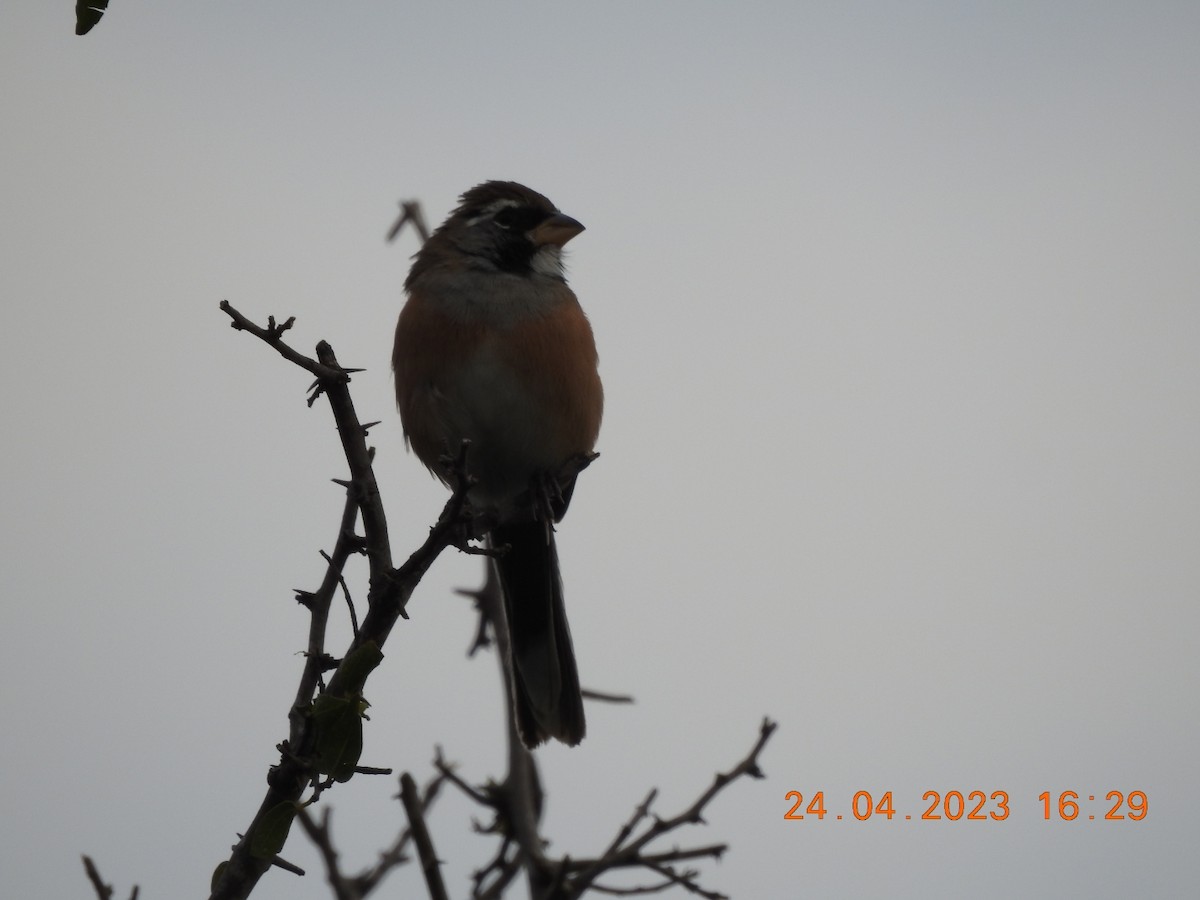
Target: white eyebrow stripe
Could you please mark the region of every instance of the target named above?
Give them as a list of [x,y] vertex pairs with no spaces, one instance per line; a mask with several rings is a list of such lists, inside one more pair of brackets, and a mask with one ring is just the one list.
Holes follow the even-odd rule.
[[502,199],[493,202],[483,209],[479,215],[468,220],[466,224],[472,226],[483,220],[494,217],[501,209],[515,207],[522,205],[519,201],[511,199]]

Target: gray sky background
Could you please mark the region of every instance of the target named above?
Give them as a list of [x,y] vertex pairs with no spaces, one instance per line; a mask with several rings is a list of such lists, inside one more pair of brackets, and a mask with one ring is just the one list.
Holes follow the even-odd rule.
[[[1197,883],[1200,459],[1200,6],[1193,3],[1011,3],[171,4],[118,0],[91,36],[75,38],[70,3],[6,2],[0,12],[0,190],[2,621],[0,892],[9,897],[89,897],[78,855],[92,853],[123,896],[136,880],[146,898],[198,896],[259,801],[300,665],[307,622],[290,589],[316,586],[338,522],[344,468],[326,405],[305,408],[305,375],[226,323],[222,298],[254,318],[297,316],[292,342],[304,351],[327,338],[355,375],[354,399],[372,431],[396,554],[417,546],[445,496],[403,447],[389,384],[390,339],[414,238],[384,244],[399,198],[419,197],[435,224],[463,190],[489,177],[525,181],[589,227],[571,246],[571,279],[595,325],[608,401],[599,462],[584,476],[559,535],[570,614],[585,685],[638,696],[634,708],[593,707],[583,747],[542,751],[552,850],[586,856],[602,848],[652,785],[672,815],[749,749],[764,714],[781,723],[762,760],[768,779],[731,788],[682,842],[733,845],[702,881],[735,897],[1182,896]],[[479,561],[448,554],[422,585],[369,687],[366,763],[427,775],[435,743],[476,783],[501,770],[501,703],[493,660],[465,660],[474,618],[452,589],[478,583]],[[346,866],[365,865],[403,823],[393,780],[358,779],[328,795]],[[470,807],[448,793],[430,821],[455,896],[493,845],[469,832]],[[919,822],[924,791],[1008,791],[1007,822]],[[299,834],[284,854],[310,869],[307,879],[272,872],[255,897],[327,897],[319,862]],[[906,820],[855,822],[849,803],[856,791],[891,792]],[[835,820],[784,822],[787,791],[823,792]],[[1076,822],[1042,821],[1039,793],[1096,795]],[[1102,821],[1110,790],[1148,794],[1145,821]],[[422,896],[416,867],[395,876],[388,896]]]

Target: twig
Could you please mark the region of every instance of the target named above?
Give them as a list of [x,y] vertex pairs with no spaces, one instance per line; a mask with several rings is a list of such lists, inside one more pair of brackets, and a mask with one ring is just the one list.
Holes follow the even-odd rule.
[[95,890],[99,900],[110,900],[113,893],[113,887],[104,883],[92,859],[85,854],[82,858],[87,876],[92,885]]
[[676,882],[672,879],[667,879],[656,885],[634,886],[626,888],[621,888],[592,883],[590,890],[601,893],[617,896],[636,896],[662,892],[674,886]]
[[476,803],[483,806],[496,810],[497,802],[485,792],[478,791],[457,775],[452,766],[443,759],[439,746],[434,762],[435,766],[443,777]]
[[[341,565],[333,570],[337,571],[338,580],[346,605],[351,627],[351,633],[356,636],[358,633],[358,619],[352,596],[348,586]],[[330,567],[334,568],[334,563],[330,555],[322,550],[320,554]]]
[[[114,892],[113,887],[104,883],[94,862],[89,856],[83,854],[82,858],[87,876],[97,894],[99,900],[110,900]],[[137,900],[139,893],[139,889],[136,885],[131,888],[130,900]]]
[[638,824],[650,814],[650,809],[658,793],[657,788],[652,788],[642,803],[634,811],[631,817],[622,827],[616,836],[600,857],[602,859],[610,857],[615,854],[622,845],[634,831]]
[[331,811],[327,808],[322,811],[321,820],[319,824],[313,819],[307,808],[302,808],[297,815],[297,820],[312,842],[318,849],[326,868],[327,879],[337,900],[360,900],[364,896],[353,883],[342,875],[339,862],[339,855],[333,843],[331,829]]
[[285,358],[321,379],[348,382],[349,376],[339,369],[331,369],[297,351],[282,340],[282,334],[293,327],[296,318],[290,317],[280,325],[276,324],[274,316],[268,316],[268,326],[264,328],[260,327],[237,310],[226,300],[222,300],[218,307],[232,318],[231,327],[237,330],[244,330],[259,338],[277,351]]
[[386,239],[389,243],[395,241],[405,224],[411,224],[417,231],[422,243],[428,240],[429,232],[425,222],[421,206],[418,201],[400,201],[401,214],[388,233]]
[[[224,300],[220,305],[236,329],[250,332],[289,360],[317,377],[313,396],[327,396],[351,475],[346,482],[347,500],[339,533],[322,586],[316,593],[299,595],[312,614],[306,662],[290,717],[289,738],[280,744],[281,760],[268,773],[268,790],[250,825],[217,876],[210,900],[239,900],[246,897],[271,864],[270,855],[254,851],[256,830],[276,827],[280,811],[296,805],[307,785],[315,786],[314,797],[334,780],[317,781],[315,769],[317,730],[307,711],[330,659],[323,646],[329,606],[340,582],[342,568],[353,553],[365,552],[370,570],[367,612],[324,692],[328,697],[355,701],[370,670],[363,671],[363,659],[378,658],[395,622],[401,617],[412,591],[441,551],[473,531],[466,502],[465,448],[460,456],[464,471],[459,490],[454,491],[430,537],[399,569],[393,569],[386,519],[372,466],[373,455],[366,443],[366,430],[360,423],[347,387],[353,370],[341,367],[327,342],[318,342],[315,361],[284,343],[282,335],[293,326],[293,318],[277,325],[272,316],[266,328],[259,327]],[[354,534],[353,524],[361,516],[363,536]],[[285,828],[276,833],[285,840]]]
[[[277,324],[272,316],[264,329],[222,301],[234,327],[249,332],[316,377],[309,401],[328,396],[351,476],[339,482],[347,492],[338,538],[317,592],[297,591],[297,598],[310,610],[311,620],[305,667],[292,712],[289,738],[280,744],[281,759],[268,775],[268,791],[254,819],[218,876],[211,898],[245,898],[269,866],[282,863],[273,852],[287,837],[279,822],[294,815],[319,848],[338,900],[361,900],[377,886],[388,871],[408,859],[403,850],[411,840],[416,846],[431,899],[445,900],[447,893],[423,813],[442,784],[449,781],[495,816],[489,830],[500,837],[500,847],[488,866],[475,873],[475,899],[498,899],[522,870],[528,875],[531,896],[537,900],[577,898],[590,889],[624,895],[657,893],[674,885],[709,900],[725,899],[698,886],[694,869],[677,871],[675,865],[689,860],[722,857],[725,843],[648,853],[649,844],[683,825],[702,823],[705,808],[719,792],[741,776],[763,778],[757,759],[777,725],[765,718],[753,749],[730,771],[717,774],[713,782],[685,811],[664,820],[650,812],[658,792],[652,789],[600,856],[594,859],[548,858],[539,830],[544,798],[536,762],[517,737],[511,708],[508,715],[509,763],[505,781],[476,789],[456,774],[438,749],[434,764],[438,773],[421,798],[410,775],[401,776],[401,797],[410,824],[372,868],[352,878],[341,874],[327,810],[318,824],[299,801],[306,788],[313,787],[309,802],[350,773],[382,772],[356,764],[357,760],[321,750],[311,708],[317,690],[338,716],[341,702],[361,703],[364,684],[397,620],[401,617],[416,585],[443,550],[452,545],[469,554],[496,555],[505,549],[471,544],[495,524],[473,514],[466,497],[473,480],[467,468],[468,443],[446,462],[452,494],[425,542],[398,568],[393,568],[386,520],[373,470],[373,450],[366,445],[367,426],[360,424],[347,388],[354,369],[341,367],[328,343],[318,343],[316,360],[299,353],[282,340],[295,319]],[[459,592],[474,597],[481,621],[471,652],[488,644],[488,621],[499,646],[498,657],[511,705],[511,676],[505,663],[508,645],[499,587],[489,566],[489,580],[479,591]],[[325,633],[333,597],[340,586],[349,604],[354,636],[341,660],[333,660],[325,649]],[[366,614],[359,625],[342,570],[355,553],[365,553],[371,571]],[[643,867],[664,880],[639,887],[618,888],[594,883],[606,871]],[[562,482],[554,483],[532,498],[530,513],[549,522],[564,501]],[[391,236],[409,220],[424,234],[418,210],[407,205]],[[565,470],[568,484],[595,456],[573,459]],[[587,690],[589,700],[623,703],[633,698]],[[112,898],[97,873],[93,879],[101,900]],[[323,672],[337,668],[325,688]],[[90,878],[95,870],[85,856]],[[363,534],[354,530],[361,517]],[[255,833],[265,821],[272,827]]]
[[359,502],[351,487],[347,487],[347,496],[333,554],[325,556],[327,563],[326,573],[321,585],[315,593],[305,593],[306,605],[311,612],[308,642],[306,653],[307,663],[300,679],[291,714],[292,726],[289,738],[290,745],[299,747],[303,742],[302,730],[306,727],[303,714],[314,697],[320,678],[327,669],[328,656],[325,651],[325,637],[332,598],[339,585],[344,587],[343,570],[350,557],[361,548],[361,540],[353,532],[359,509]]
[[748,754],[728,772],[716,774],[712,785],[701,794],[697,800],[681,813],[669,819],[654,818],[653,822],[640,836],[632,837],[638,825],[651,815],[650,808],[657,791],[651,791],[620,830],[603,854],[595,859],[564,860],[563,868],[577,873],[571,881],[570,897],[580,897],[603,872],[616,868],[647,867],[665,876],[676,879],[676,883],[701,896],[716,897],[721,895],[707,894],[694,883],[694,877],[685,878],[669,869],[669,864],[697,858],[720,858],[727,848],[725,843],[687,849],[677,849],[655,854],[646,854],[642,851],[654,840],[683,825],[704,823],[702,814],[705,808],[720,791],[738,778],[743,776],[764,778],[757,759],[777,725],[768,719],[763,719],[757,740]]
[[[405,853],[408,844],[413,840],[412,828],[405,828],[389,848],[381,852],[378,861],[372,868],[365,870],[355,877],[355,881],[365,895],[374,889],[390,870],[408,861],[409,857]],[[433,778],[426,784],[421,801],[421,812],[429,810],[438,795],[445,778],[440,774]]]
[[692,869],[682,873],[677,873],[669,866],[650,863],[648,867],[662,875],[672,884],[682,887],[690,893],[702,897],[706,900],[729,900],[729,896],[716,892],[712,892],[702,889],[696,882],[699,873]]
[[[488,865],[473,874],[474,888],[472,895],[473,900],[493,900],[502,896],[508,885],[519,875],[521,870],[519,854],[511,852],[515,849],[515,844],[509,836],[503,835],[498,850]],[[494,878],[485,890],[484,884],[494,873]]]
[[431,900],[449,900],[440,872],[440,862],[437,857],[423,814],[421,799],[414,781],[409,773],[404,772],[400,780],[401,788],[400,797],[410,824],[410,829],[416,846]]
[[633,695],[616,694],[601,692],[589,689],[582,689],[581,693],[584,698],[599,702],[604,702],[616,704],[631,704],[635,702]]
[[758,757],[766,743],[778,725],[768,719],[764,719],[760,727],[759,737],[749,754],[727,773],[718,773],[715,777],[712,785],[687,809],[675,817],[664,820],[656,820],[652,827],[643,835],[626,848],[626,852],[638,852],[656,838],[684,824],[703,824],[702,812],[711,800],[726,786],[741,776],[747,776],[759,779],[765,777],[758,764]]
[[[409,861],[405,851],[408,844],[416,838],[411,827],[404,829],[390,847],[381,852],[375,864],[356,875],[346,875],[340,868],[339,857],[332,835],[331,812],[324,809],[319,823],[305,808],[296,817],[306,833],[316,846],[325,864],[328,880],[338,900],[361,900],[373,892],[392,869]],[[418,792],[413,784],[414,799],[420,816],[431,807],[445,779],[441,774],[429,781],[422,792]]]

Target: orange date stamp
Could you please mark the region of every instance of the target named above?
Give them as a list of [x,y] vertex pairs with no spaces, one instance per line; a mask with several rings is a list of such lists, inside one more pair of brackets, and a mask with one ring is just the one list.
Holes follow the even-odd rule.
[[[877,818],[889,821],[1006,821],[1010,816],[1010,797],[1007,791],[925,791],[917,805],[907,812],[898,808],[890,790],[875,794],[865,790],[857,791],[843,811],[827,807],[825,792],[821,789],[809,795],[793,790],[786,793],[785,800],[788,805],[783,817],[787,821],[851,819],[861,821]],[[1037,797],[1043,821],[1099,820],[1104,821],[1141,821],[1147,817],[1149,805],[1146,793],[1139,790],[1127,792],[1112,790],[1102,795],[1067,790],[1055,794],[1045,790]]]

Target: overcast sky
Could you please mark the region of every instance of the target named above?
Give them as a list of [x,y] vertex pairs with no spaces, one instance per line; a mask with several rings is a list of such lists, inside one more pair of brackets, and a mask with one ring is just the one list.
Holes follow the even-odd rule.
[[[13,897],[90,897],[78,855],[91,853],[123,897],[135,881],[146,898],[199,896],[256,808],[285,726],[308,624],[291,591],[317,586],[338,525],[345,468],[326,404],[305,407],[306,375],[227,323],[222,298],[255,319],[297,317],[291,341],[305,353],[325,338],[355,374],[353,396],[371,432],[396,557],[418,545],[445,495],[404,447],[389,384],[390,341],[415,236],[385,244],[398,199],[418,198],[435,225],[463,190],[490,177],[526,182],[588,227],[570,246],[570,278],[594,324],[608,400],[598,462],[583,477],[559,536],[570,617],[584,686],[637,695],[633,708],[591,706],[585,744],[542,751],[552,852],[597,853],[653,785],[664,816],[676,813],[750,748],[764,714],[781,723],[761,760],[767,780],[733,785],[679,844],[731,843],[722,863],[703,865],[705,887],[744,898],[1182,896],[1198,883],[1200,643],[1200,5],[1193,3],[331,3],[171,4],[118,0],[91,35],[74,37],[71,3],[7,1],[0,13],[0,378],[1,654],[0,893]],[[427,777],[436,743],[476,783],[502,771],[502,705],[493,660],[464,658],[475,621],[454,588],[479,582],[480,561],[448,553],[420,587],[369,685],[365,762]],[[403,823],[393,780],[359,778],[327,795],[346,867],[369,863]],[[429,821],[454,896],[493,848],[470,832],[471,807],[448,794]],[[920,821],[925,791],[1008,792],[1007,821]],[[269,873],[256,898],[327,897],[320,864],[299,833],[284,851],[311,874]],[[784,822],[787,791],[825,792],[826,819]],[[901,819],[855,821],[850,798],[890,790]],[[1148,795],[1145,820],[1104,821],[1109,791]],[[1039,793],[1083,795],[1079,820],[1044,822]],[[395,875],[388,896],[423,896],[416,867]]]

